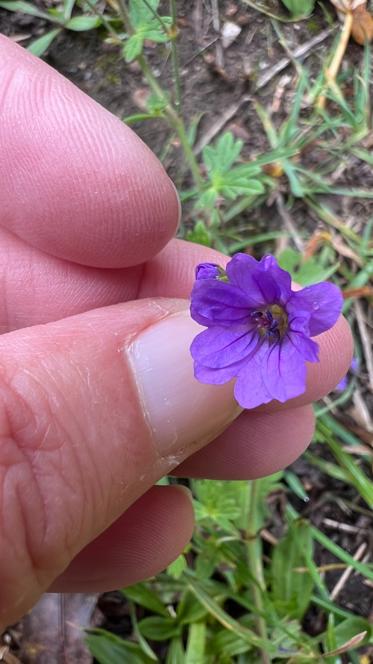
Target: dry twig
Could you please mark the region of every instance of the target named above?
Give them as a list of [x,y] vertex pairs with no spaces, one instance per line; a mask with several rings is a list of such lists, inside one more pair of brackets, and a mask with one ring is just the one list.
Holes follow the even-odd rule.
[[[353,571],[353,567],[349,565],[343,573],[334,587],[330,594],[330,600],[334,601],[343,588],[347,581]],[[355,561],[360,561],[367,547],[366,542],[363,542],[358,548],[354,556],[353,557]]]

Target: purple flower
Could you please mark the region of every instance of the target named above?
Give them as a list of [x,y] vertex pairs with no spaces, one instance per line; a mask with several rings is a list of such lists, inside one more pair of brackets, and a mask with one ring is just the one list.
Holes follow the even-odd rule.
[[196,280],[208,279],[212,278],[214,279],[220,276],[220,274],[225,274],[221,267],[216,264],[210,263],[201,263],[196,268]]
[[334,325],[342,309],[342,295],[334,284],[324,282],[310,286],[298,291],[292,291],[290,274],[279,267],[274,257],[266,256],[259,261],[245,254],[236,254],[226,266],[226,273],[220,268],[218,273],[211,271],[211,264],[201,264],[197,269],[197,278],[191,295],[191,314],[193,319],[207,328],[194,339],[191,346],[195,376],[201,383],[222,384],[236,378],[234,391],[236,400],[243,408],[253,408],[274,399],[283,402],[304,393],[306,385],[306,362],[318,362],[318,344],[310,338],[327,330]]

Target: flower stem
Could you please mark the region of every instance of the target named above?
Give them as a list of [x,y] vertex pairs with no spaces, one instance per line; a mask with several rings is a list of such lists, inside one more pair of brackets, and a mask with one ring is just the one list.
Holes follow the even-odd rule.
[[175,105],[179,115],[181,111],[181,84],[180,77],[179,60],[178,51],[176,43],[177,31],[177,13],[176,0],[170,0],[170,9],[172,20],[171,47],[171,51],[173,67],[173,74],[175,90]]
[[[184,121],[182,117],[174,107],[170,101],[165,106],[164,112],[170,125],[177,134],[197,189],[201,191],[203,187],[203,179],[200,172],[199,166],[190,144],[185,127]],[[153,93],[161,99],[165,99],[166,95],[159,84],[144,54],[142,52],[136,59],[149,86]],[[126,0],[118,0],[120,14],[124,24],[125,29],[128,34],[132,35],[134,32],[131,22]],[[177,65],[177,76],[179,76],[179,70]],[[176,2],[174,9],[176,18]],[[172,44],[176,47],[173,39]]]
[[[264,611],[263,594],[265,591],[265,584],[262,564],[261,551],[261,544],[257,534],[258,529],[259,487],[260,480],[248,481],[248,511],[246,535],[246,549],[248,565],[251,576],[255,581],[252,585],[253,600],[258,613],[256,617],[256,627],[258,635],[263,639],[267,640],[267,627],[265,619],[263,616]],[[262,664],[270,664],[271,659],[268,653],[264,649],[260,651]]]

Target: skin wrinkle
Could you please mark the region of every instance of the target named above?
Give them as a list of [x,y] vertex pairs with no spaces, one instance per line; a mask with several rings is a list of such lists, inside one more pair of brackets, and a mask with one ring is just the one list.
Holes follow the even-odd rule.
[[[109,514],[108,506],[107,493],[102,485],[100,469],[94,465],[95,456],[87,453],[83,461],[78,453],[79,445],[74,444],[73,441],[81,441],[83,449],[87,433],[81,423],[82,414],[80,410],[77,414],[72,404],[64,397],[60,390],[61,379],[51,371],[49,373],[48,366],[43,366],[53,386],[53,393],[59,394],[60,398],[51,416],[54,422],[58,422],[59,430],[62,434],[63,441],[59,451],[61,453],[68,443],[68,449],[73,456],[67,464],[57,463],[55,476],[60,476],[64,483],[68,483],[69,467],[78,472],[78,476],[70,486],[72,492],[76,493],[78,487],[82,494],[78,502],[83,508],[86,504],[92,506],[96,504],[104,513]],[[84,373],[80,368],[78,362],[69,361],[69,371],[73,370],[78,376],[78,383],[87,385],[87,395],[92,393],[89,367],[84,367]],[[74,526],[81,533],[85,530],[89,532],[95,529],[92,522],[83,526],[84,518],[82,509],[80,523]],[[71,504],[70,519],[72,525],[76,520],[76,510]],[[68,430],[59,417],[59,412],[64,412],[64,421],[69,422]],[[97,401],[87,398],[87,404],[96,405]],[[92,520],[97,510],[92,507],[91,512]],[[86,478],[96,477],[94,484]],[[72,529],[66,528],[66,534],[71,533]],[[82,419],[85,423],[90,417],[86,416]],[[70,542],[67,549],[71,550]],[[88,490],[94,487],[94,492]],[[98,490],[101,495],[96,495]]]
[[[22,373],[26,374],[34,385],[38,385],[38,407],[33,411],[43,414],[43,422],[38,421],[23,434],[21,439],[18,435],[18,445],[23,452],[32,471],[36,486],[39,492],[43,506],[44,520],[44,527],[42,535],[33,547],[41,552],[48,548],[55,537],[54,531],[56,527],[55,507],[51,501],[52,496],[48,491],[49,477],[54,482],[56,478],[64,480],[63,473],[61,477],[61,463],[53,461],[55,457],[62,457],[66,453],[68,436],[65,435],[65,428],[57,418],[50,401],[50,394],[36,377],[30,371],[23,369]],[[67,560],[72,556],[72,546],[68,539],[74,537],[74,532],[69,528],[65,528],[65,533],[60,533],[65,545],[61,550],[67,552]],[[74,510],[74,517],[70,519],[72,523],[76,522],[75,529],[80,526],[76,523],[78,511]],[[75,492],[78,487],[85,487],[81,476],[79,481],[75,484]],[[53,429],[55,434],[53,438],[56,444],[51,447],[50,442]],[[66,503],[64,507],[64,515],[68,514],[70,505]],[[79,505],[85,503],[81,501],[77,501]],[[34,390],[29,388],[30,395]],[[78,466],[70,464],[74,469]],[[48,446],[45,450],[45,445],[48,441]],[[30,446],[30,440],[34,442]],[[39,407],[42,401],[42,408]],[[36,558],[34,553],[33,560]],[[43,566],[39,563],[39,567]]]
[[[0,436],[1,440],[0,449],[4,450],[4,446],[6,439],[20,457],[16,463],[10,461],[8,465],[7,473],[1,480],[3,496],[2,502],[3,508],[7,504],[6,497],[11,498],[9,513],[13,521],[15,515],[21,516],[23,526],[17,521],[8,529],[5,524],[7,520],[2,514],[2,522],[5,526],[1,533],[2,537],[9,533],[15,533],[18,547],[20,543],[19,539],[23,538],[23,549],[26,556],[26,563],[33,573],[39,588],[43,567],[35,554],[35,542],[37,538],[43,540],[46,528],[46,516],[44,499],[35,474],[35,470],[25,451],[24,446],[20,445],[19,432],[24,428],[24,421],[20,430],[16,422],[17,413],[22,415],[23,422],[27,412],[33,420],[33,415],[20,395],[4,382],[1,387],[1,426],[2,432]],[[28,490],[34,496],[33,503],[36,508],[37,519],[30,519],[25,510],[24,479]],[[14,494],[17,500],[13,501]]]
[[[75,533],[89,532],[94,530],[93,524],[85,522],[83,532],[83,512],[80,508],[86,505],[93,505],[93,493],[88,491],[88,487],[95,487],[95,501],[102,511],[104,490],[101,486],[101,496],[98,500],[96,491],[100,482],[93,483],[86,480],[87,476],[92,475],[92,471],[87,466],[87,461],[93,461],[88,454],[83,464],[77,452],[78,448],[70,443],[67,447],[67,441],[78,439],[84,441],[84,433],[77,418],[61,394],[61,398],[58,402],[58,406],[56,410],[52,406],[48,417],[49,421],[53,421],[57,428],[56,440],[62,440],[58,447],[49,448],[49,452],[41,449],[48,436],[46,431],[41,437],[39,432],[38,443],[27,456],[31,468],[42,498],[45,514],[49,514],[50,518],[45,520],[47,525],[42,539],[38,548],[42,551],[55,539],[55,528],[59,529],[59,519],[54,517],[56,506],[50,503],[50,497],[55,495],[48,490],[49,481],[57,477],[66,486],[66,475],[63,468],[74,468],[75,476],[71,495],[76,496],[74,501],[66,501],[64,507],[64,523],[69,517],[63,532],[59,533],[64,544],[55,544],[65,552],[68,560],[75,554],[73,542],[77,539]],[[63,401],[62,411],[67,412],[65,420],[69,421],[70,427],[68,432],[58,416]],[[45,404],[49,404],[50,398],[50,392],[45,392],[43,384],[37,381],[45,397]],[[70,452],[68,462],[63,465],[59,460],[54,461],[56,453],[62,460],[66,454],[66,451]],[[58,381],[56,381],[53,373],[48,377],[55,384],[52,393],[59,393]],[[94,468],[95,477],[100,478],[100,470]],[[70,429],[72,423],[79,428],[72,433]],[[94,519],[94,514],[97,510],[93,509],[88,512]],[[31,378],[35,381],[35,377],[28,372]],[[75,459],[70,456],[74,453]],[[48,375],[47,367],[44,368]]]

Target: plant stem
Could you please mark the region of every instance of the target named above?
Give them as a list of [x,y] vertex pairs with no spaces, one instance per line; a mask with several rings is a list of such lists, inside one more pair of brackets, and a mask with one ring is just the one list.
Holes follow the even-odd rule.
[[155,11],[148,1],[149,0],[143,0],[141,1],[145,4],[149,11],[153,16],[160,24],[162,28],[166,35],[169,35],[169,30],[167,26],[162,19],[162,17],[157,13],[159,12]]
[[173,69],[173,74],[175,90],[175,105],[179,115],[181,111],[181,85],[180,76],[179,61],[178,50],[176,45],[177,27],[177,13],[176,0],[170,0],[170,9],[172,20],[171,46],[171,50]]
[[129,34],[133,34],[133,29],[131,24],[130,19],[129,13],[127,5],[126,0],[118,0],[119,9],[119,13],[120,13],[126,30]]
[[[263,639],[267,639],[267,628],[265,618],[263,617],[264,609],[263,599],[262,595],[265,590],[265,586],[261,555],[261,545],[257,534],[258,526],[258,512],[259,486],[260,480],[248,481],[248,513],[246,535],[246,547],[248,566],[252,577],[256,582],[252,584],[253,601],[258,612],[256,619],[257,634]],[[263,664],[270,664],[271,660],[270,656],[265,650],[261,650],[261,659]]]
[[[188,139],[183,119],[171,103],[169,101],[165,107],[164,112],[170,125],[177,134],[184,152],[185,157],[198,190],[201,191],[203,187],[203,179],[200,172],[199,166]],[[161,99],[165,99],[166,95],[159,84],[143,52],[136,59],[149,86],[153,93]],[[131,35],[134,33],[130,18],[126,0],[118,0],[120,13],[127,33]]]

